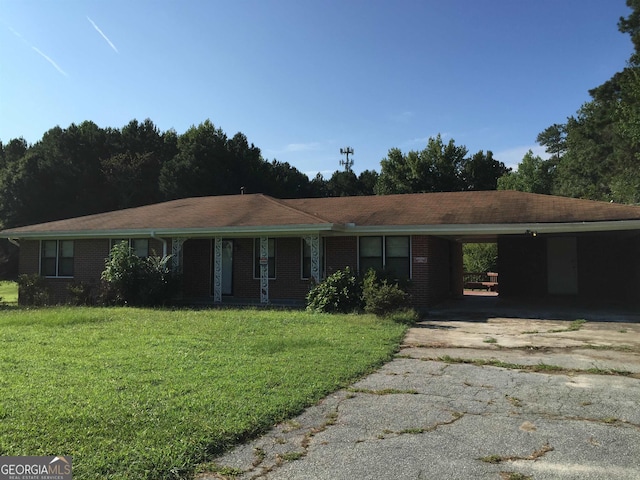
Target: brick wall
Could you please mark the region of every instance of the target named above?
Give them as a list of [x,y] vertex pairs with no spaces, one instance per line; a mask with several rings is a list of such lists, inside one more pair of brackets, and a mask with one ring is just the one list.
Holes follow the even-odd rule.
[[430,307],[450,297],[452,289],[452,269],[451,264],[452,249],[449,241],[435,237],[427,236],[412,236],[412,280],[410,290],[413,306],[419,308]]
[[326,277],[348,266],[355,272],[357,272],[358,261],[357,252],[357,237],[328,237],[324,239],[326,247],[325,251],[326,269]]

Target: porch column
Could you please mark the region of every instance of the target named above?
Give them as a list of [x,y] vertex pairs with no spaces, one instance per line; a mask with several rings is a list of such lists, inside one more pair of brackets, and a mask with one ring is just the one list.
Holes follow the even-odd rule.
[[320,282],[320,243],[319,234],[309,235],[304,237],[304,241],[310,247],[311,261],[311,268],[310,275],[313,280],[316,284]]
[[181,274],[183,267],[183,245],[186,240],[185,238],[172,238],[171,245],[172,243],[172,259],[171,257],[172,272],[175,274]]
[[269,291],[268,293],[269,285],[268,260],[269,258],[268,237],[260,237],[260,300],[261,304],[265,304],[269,303]]
[[222,301],[222,237],[214,237],[214,259],[213,263],[214,267],[214,279],[213,292],[214,302],[219,303]]

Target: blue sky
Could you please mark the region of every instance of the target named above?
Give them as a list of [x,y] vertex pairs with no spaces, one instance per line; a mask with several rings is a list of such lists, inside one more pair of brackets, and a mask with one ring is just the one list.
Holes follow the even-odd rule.
[[311,176],[320,171],[327,177],[340,166],[340,147],[353,147],[354,172],[379,168],[389,149],[419,150],[438,132],[473,152],[491,150],[496,158],[514,167],[529,148],[543,154],[535,142],[537,134],[553,123],[562,123],[590,98],[587,92],[623,68],[633,49],[629,37],[618,32],[617,19],[630,13],[623,0],[327,0],[59,1],[0,0],[0,141],[22,136],[33,144],[51,127],[90,120],[102,127],[120,128],[132,120],[149,118],[162,130],[174,129],[179,133],[208,119],[231,136],[240,130],[271,160],[286,161]]

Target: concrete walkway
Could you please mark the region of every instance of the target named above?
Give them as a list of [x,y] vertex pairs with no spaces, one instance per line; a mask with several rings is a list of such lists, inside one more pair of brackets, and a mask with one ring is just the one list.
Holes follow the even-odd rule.
[[201,474],[198,479],[240,478],[289,479],[537,479],[640,479],[640,324],[634,314],[618,312],[609,316],[566,310],[560,314],[529,310],[509,313],[505,308],[473,313],[467,305],[461,310],[450,308],[432,312],[428,319],[410,330],[396,359],[354,385],[330,396],[295,419],[275,427],[271,432],[216,459],[217,465],[227,468],[220,473]]

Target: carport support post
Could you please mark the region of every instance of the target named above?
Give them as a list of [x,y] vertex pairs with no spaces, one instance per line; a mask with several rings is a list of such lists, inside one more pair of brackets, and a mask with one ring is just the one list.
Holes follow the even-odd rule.
[[454,298],[462,298],[464,295],[464,278],[463,280],[464,272],[463,249],[463,243],[456,241],[450,241],[450,258],[451,278],[450,285],[451,293]]
[[259,256],[260,264],[260,300],[261,304],[269,304],[269,285],[268,260],[269,258],[268,237],[260,237],[260,258]]
[[222,303],[222,237],[214,237],[214,277],[213,294],[215,303]]

